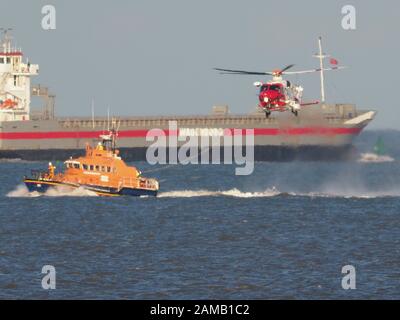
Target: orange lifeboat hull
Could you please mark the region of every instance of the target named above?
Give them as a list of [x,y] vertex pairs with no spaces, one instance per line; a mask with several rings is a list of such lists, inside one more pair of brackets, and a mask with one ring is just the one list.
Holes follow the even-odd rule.
[[36,192],[44,194],[51,188],[63,188],[65,191],[65,188],[72,190],[80,188],[93,192],[100,196],[157,196],[158,189],[144,188],[136,188],[124,187],[120,189],[109,187],[90,185],[84,185],[72,184],[55,180],[40,179],[30,178],[25,178],[24,182],[30,193],[31,192]]

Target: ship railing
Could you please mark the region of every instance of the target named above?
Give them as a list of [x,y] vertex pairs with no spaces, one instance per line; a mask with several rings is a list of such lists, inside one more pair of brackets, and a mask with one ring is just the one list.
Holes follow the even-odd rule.
[[124,177],[120,179],[119,184],[119,189],[124,188],[122,187],[135,188],[137,187],[137,180],[136,178],[128,177]]
[[148,178],[144,178],[146,179],[141,179],[141,183],[142,181],[143,183],[144,188],[149,189],[154,189],[158,190],[159,186],[158,181],[156,179]]
[[[238,125],[271,125],[276,124],[277,121],[275,117],[267,118],[262,114],[250,114],[246,115],[210,115],[180,116],[169,117],[169,116],[128,117],[122,117],[118,120],[122,131],[125,127],[148,128],[167,128],[171,120],[179,121],[178,122],[179,127],[192,126],[206,127],[209,126],[230,126],[230,127]],[[108,118],[99,117],[95,118],[77,117],[75,118],[60,118],[58,119],[61,125],[66,128],[91,128],[93,127],[101,129],[107,128]],[[352,118],[364,112],[361,110],[351,110],[351,112],[337,112],[336,109],[332,109],[332,112],[324,112],[324,119],[332,123],[339,123],[345,119]]]
[[21,63],[18,65],[13,66],[12,71],[12,72],[17,73],[29,74],[30,73],[37,74],[38,72],[39,66],[36,64],[29,64]]
[[31,170],[31,176],[34,180],[35,179],[39,180],[44,178],[47,174],[47,172],[45,172],[38,170]]
[[124,177],[120,180],[119,185],[119,189],[123,188],[124,187],[133,188],[137,188],[137,187],[145,189],[158,189],[158,184],[157,180],[153,179],[145,178],[140,178]]
[[[210,116],[201,115],[197,116],[178,116],[174,117],[162,116],[158,117],[154,116],[144,117],[123,117],[119,119],[120,127],[130,127],[145,128],[149,127],[156,128],[167,128],[169,124],[169,121],[178,121],[180,127],[185,126],[192,126],[196,125],[202,127],[206,126],[243,125],[252,123],[255,124],[272,124],[276,122],[276,119],[272,118],[266,118],[265,115],[253,114],[248,115]],[[90,127],[103,128],[107,126],[107,118],[98,117],[94,119],[83,117],[79,118],[57,118],[62,126],[67,128],[84,127]]]

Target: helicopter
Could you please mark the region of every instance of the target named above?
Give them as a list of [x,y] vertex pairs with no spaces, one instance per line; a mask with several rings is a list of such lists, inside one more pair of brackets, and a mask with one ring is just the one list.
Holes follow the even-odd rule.
[[322,54],[321,42],[321,38],[319,38],[319,53],[313,56],[320,59],[320,68],[308,70],[292,71],[286,71],[292,68],[295,64],[291,64],[281,69],[276,69],[272,71],[264,72],[255,72],[251,71],[214,68],[214,70],[218,71],[222,74],[241,75],[272,75],[272,81],[265,82],[255,81],[253,86],[260,88],[258,96],[259,100],[258,107],[262,109],[265,113],[267,118],[275,111],[281,112],[290,111],[297,117],[300,109],[304,106],[319,104],[319,101],[303,102],[302,97],[304,90],[302,86],[293,84],[290,81],[283,79],[283,75],[293,75],[320,72],[321,76],[321,92],[322,102],[324,102],[325,98],[323,86],[323,71],[338,70],[346,67],[338,66],[337,67],[338,61],[332,57],[330,60],[331,67],[327,68],[323,67],[322,59],[330,56]]

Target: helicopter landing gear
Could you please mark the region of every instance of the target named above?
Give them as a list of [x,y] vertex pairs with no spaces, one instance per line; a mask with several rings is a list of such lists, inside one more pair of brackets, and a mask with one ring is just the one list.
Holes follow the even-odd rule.
[[267,110],[266,109],[265,114],[266,118],[269,118],[270,114],[271,116],[271,111]]
[[292,112],[297,118],[298,114],[298,111],[296,110],[292,110]]

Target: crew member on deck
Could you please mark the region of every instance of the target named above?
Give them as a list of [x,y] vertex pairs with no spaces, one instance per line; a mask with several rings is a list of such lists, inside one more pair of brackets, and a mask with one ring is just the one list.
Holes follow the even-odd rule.
[[49,179],[55,178],[54,177],[56,167],[52,165],[52,163],[50,162],[48,167],[48,171]]

